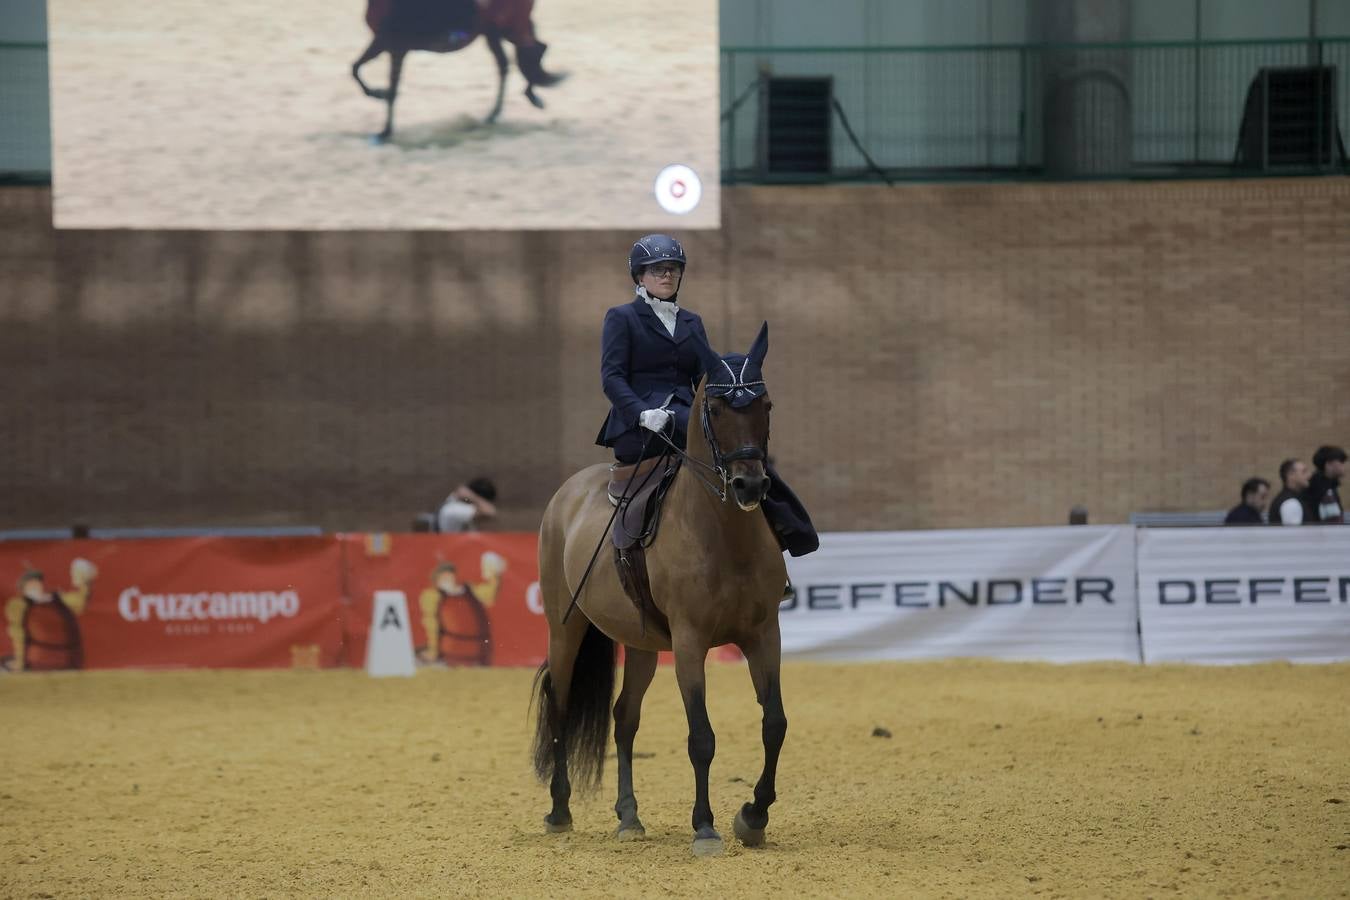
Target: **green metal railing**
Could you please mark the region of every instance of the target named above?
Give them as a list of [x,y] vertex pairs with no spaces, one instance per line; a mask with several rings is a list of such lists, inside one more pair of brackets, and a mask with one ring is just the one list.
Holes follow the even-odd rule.
[[[726,182],[877,178],[1173,177],[1344,171],[1335,126],[1350,119],[1350,37],[1294,40],[839,48],[778,47],[727,47],[722,49],[722,167]],[[1238,154],[1240,130],[1252,81],[1263,69],[1328,66],[1332,85],[1331,122],[1321,122],[1335,151],[1314,165],[1259,168]],[[838,108],[829,140],[832,157],[828,172],[805,175],[771,171],[768,154],[767,77],[829,77]]]
[[47,46],[43,43],[0,43],[0,179],[41,183],[50,181],[51,158],[48,63]]

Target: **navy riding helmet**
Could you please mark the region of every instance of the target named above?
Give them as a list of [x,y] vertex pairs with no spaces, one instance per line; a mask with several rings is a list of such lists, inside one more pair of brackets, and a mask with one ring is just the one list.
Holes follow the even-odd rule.
[[682,245],[673,237],[663,234],[652,234],[641,238],[633,245],[629,255],[630,274],[635,284],[639,283],[639,275],[644,267],[663,261],[677,262],[682,268],[686,263],[686,257]]

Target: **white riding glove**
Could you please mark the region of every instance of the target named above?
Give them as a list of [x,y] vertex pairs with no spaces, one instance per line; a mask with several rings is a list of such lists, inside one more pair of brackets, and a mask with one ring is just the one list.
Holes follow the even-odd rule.
[[664,409],[657,408],[643,411],[639,417],[639,422],[640,426],[654,432],[661,432],[665,427],[671,418],[671,413]]

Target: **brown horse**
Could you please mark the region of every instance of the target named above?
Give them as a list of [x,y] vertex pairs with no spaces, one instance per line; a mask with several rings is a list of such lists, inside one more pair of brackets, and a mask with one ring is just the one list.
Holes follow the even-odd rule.
[[[463,49],[483,34],[497,65],[500,80],[495,104],[486,121],[494,122],[502,110],[504,90],[509,65],[502,41],[507,40],[515,45],[517,65],[527,80],[525,95],[533,105],[543,109],[543,101],[534,93],[534,88],[556,85],[564,76],[547,72],[541,64],[547,45],[537,39],[531,19],[534,0],[368,0],[366,21],[374,35],[372,42],[352,67],[352,75],[367,96],[387,102],[385,129],[373,139],[386,142],[392,134],[393,113],[404,57],[412,49],[444,53]],[[363,81],[359,73],[361,66],[385,52],[391,57],[388,89],[372,88]]]
[[[758,372],[767,350],[767,323],[747,355],[720,356],[704,346],[705,377],[694,397],[683,464],[667,494],[658,539],[646,550],[652,595],[660,615],[642,615],[623,591],[611,549],[585,578],[589,560],[606,535],[612,510],[607,497],[608,465],[593,465],[569,478],[550,501],[540,526],[540,583],[549,632],[548,658],[537,677],[537,723],[534,748],[536,774],[550,785],[553,807],[545,819],[548,831],[570,831],[570,776],[584,785],[598,785],[607,742],[617,643],[626,646],[622,689],[613,710],[618,757],[617,835],[621,840],[645,837],[633,791],[632,756],[642,698],[656,671],[658,650],[672,650],[689,729],[688,751],[696,780],[692,819],[695,856],[720,853],[724,845],[714,826],[707,781],[716,743],[705,705],[705,658],[710,648],[734,642],[745,655],[762,714],[764,767],[752,797],[735,818],[735,834],[747,847],[761,845],[775,793],[776,766],[787,725],[780,694],[780,640],[778,611],[787,572],[777,540],[759,506],[770,484],[765,472],[771,403]],[[569,612],[574,591],[583,582],[574,611]]]

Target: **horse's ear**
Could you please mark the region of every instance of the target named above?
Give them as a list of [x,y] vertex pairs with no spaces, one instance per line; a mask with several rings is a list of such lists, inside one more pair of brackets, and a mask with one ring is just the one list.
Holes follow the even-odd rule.
[[762,325],[758,334],[747,355],[757,366],[762,366],[768,351],[768,331],[767,320]]
[[694,334],[697,349],[704,372],[710,374],[718,370],[721,363],[721,357],[710,345],[705,336]]

